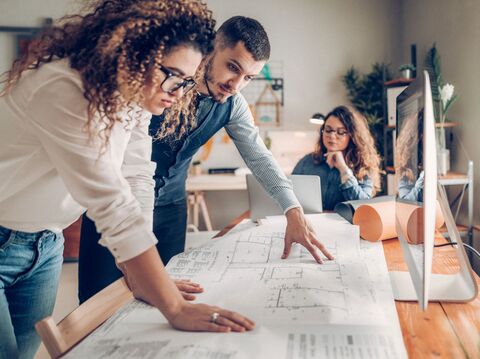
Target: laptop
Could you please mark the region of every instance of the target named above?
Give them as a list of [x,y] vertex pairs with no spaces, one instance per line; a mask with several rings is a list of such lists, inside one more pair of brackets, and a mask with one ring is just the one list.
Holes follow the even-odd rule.
[[[286,177],[292,182],[294,192],[303,209],[305,214],[318,213],[323,212],[321,189],[320,177],[313,175],[291,175]],[[283,211],[276,201],[273,199],[252,174],[247,174],[246,179],[249,197],[250,211],[250,216],[253,221],[273,215],[282,215]]]

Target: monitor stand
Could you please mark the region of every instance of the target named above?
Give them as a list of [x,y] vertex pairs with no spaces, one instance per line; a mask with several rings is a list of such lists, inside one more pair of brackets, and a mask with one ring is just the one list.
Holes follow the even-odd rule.
[[[463,271],[456,274],[445,275],[439,274],[432,274],[431,277],[429,298],[427,299],[431,302],[468,302],[476,298],[478,290],[476,282],[470,280],[471,278],[468,272]],[[408,272],[393,271],[389,273],[394,297],[395,300],[402,301],[419,301],[411,278]]]
[[[438,198],[449,235],[451,241],[458,243],[455,246],[459,269],[458,273],[448,274],[431,274],[431,267],[426,266],[425,271],[425,277],[429,278],[430,283],[427,295],[428,301],[441,302],[467,302],[476,298],[478,294],[478,287],[458,230],[453,218],[446,196],[445,190],[442,186],[438,186]],[[395,300],[404,301],[418,301],[418,296],[412,278],[421,279],[420,273],[417,270],[413,261],[411,249],[404,238],[399,238],[405,259],[409,265],[409,270],[416,273],[394,271],[390,272],[390,276],[392,288]],[[417,290],[422,291],[423,289],[421,285],[425,279],[424,277],[422,283],[419,283]],[[399,237],[403,234],[399,233]]]

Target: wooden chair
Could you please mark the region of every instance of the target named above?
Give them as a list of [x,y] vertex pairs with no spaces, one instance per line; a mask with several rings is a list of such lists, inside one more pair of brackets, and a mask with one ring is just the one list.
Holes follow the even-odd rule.
[[124,279],[121,278],[99,292],[81,305],[57,324],[56,325],[51,315],[36,323],[35,327],[49,353],[52,358],[57,358],[63,355],[108,319],[120,308],[133,299],[133,295],[126,284]]

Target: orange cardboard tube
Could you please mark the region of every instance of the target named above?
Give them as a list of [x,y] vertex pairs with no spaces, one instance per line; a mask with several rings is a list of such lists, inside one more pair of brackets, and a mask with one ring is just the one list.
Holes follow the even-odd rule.
[[[423,233],[423,208],[419,207],[412,212],[408,220],[407,225],[407,241],[412,244],[419,244],[424,242]],[[444,223],[444,219],[438,201],[437,203],[436,209],[435,226],[436,229],[440,228]]]
[[353,224],[359,225],[360,229],[360,237],[369,241],[375,241],[393,238],[397,236],[395,228],[395,201],[390,201],[388,202],[379,202],[360,206],[355,212],[353,219]]
[[[408,235],[408,231],[407,230],[409,221],[413,214],[419,207],[418,205],[410,204],[411,203],[398,202],[396,205],[396,213],[397,219],[402,231],[405,235],[408,242],[413,243]],[[413,233],[412,227],[410,231],[412,235]],[[417,210],[416,214],[418,215],[419,213]],[[411,221],[410,225],[411,227],[412,223]]]
[[[392,201],[388,202],[379,202],[360,206],[355,212],[352,223],[360,226],[360,236],[364,239],[370,241],[378,241],[397,237],[396,225],[395,221],[397,216],[402,232],[406,234],[408,242],[416,244],[423,242],[423,231],[421,231],[423,218],[423,208],[416,205]],[[438,202],[437,201],[435,227],[440,228],[444,222],[443,216]]]

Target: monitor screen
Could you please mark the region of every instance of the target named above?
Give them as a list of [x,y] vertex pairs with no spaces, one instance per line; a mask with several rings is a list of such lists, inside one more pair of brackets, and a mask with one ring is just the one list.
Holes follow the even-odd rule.
[[431,270],[435,232],[435,221],[437,205],[437,179],[435,133],[435,124],[429,74],[425,71],[397,97],[397,112],[395,160],[395,171],[397,184],[396,203],[396,224],[397,232],[408,267],[418,301],[423,309],[427,308],[431,274]]
[[423,296],[422,283],[424,279],[424,251],[423,228],[424,181],[423,156],[424,111],[423,80],[417,79],[397,97],[397,114],[395,154],[395,172],[397,187],[396,199],[397,231],[406,257],[412,279],[418,296]]
[[[390,272],[394,294],[396,300],[418,300],[420,307],[426,311],[429,301],[466,301],[474,299],[478,292],[476,282],[472,275],[470,267],[443,188],[438,186],[434,114],[432,96],[428,72],[424,71],[397,98],[397,113],[395,151],[396,201],[395,212],[396,228],[405,261],[408,267],[408,272],[394,271]],[[451,239],[453,237],[460,268],[459,273],[449,275],[441,274],[432,274],[432,264],[435,236],[435,228],[443,224],[442,212]]]

